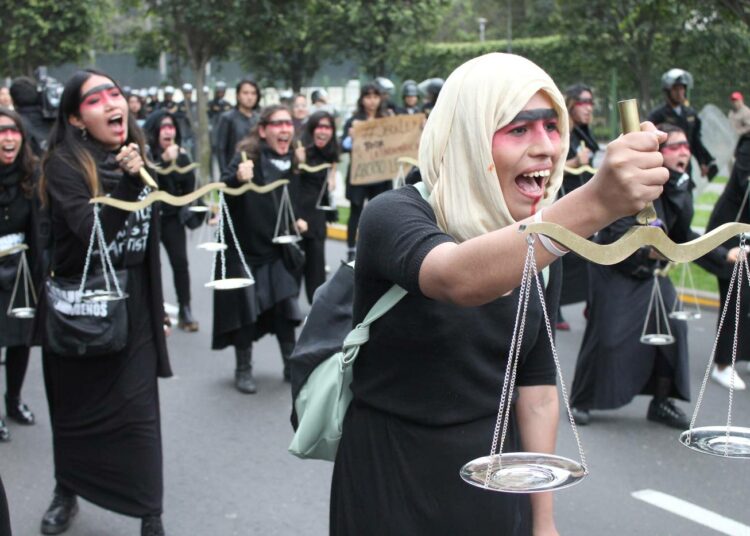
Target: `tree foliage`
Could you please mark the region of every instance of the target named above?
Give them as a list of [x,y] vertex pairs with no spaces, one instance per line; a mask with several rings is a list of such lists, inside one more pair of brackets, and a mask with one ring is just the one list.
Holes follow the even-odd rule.
[[296,92],[318,71],[324,61],[336,56],[338,36],[342,31],[337,22],[342,20],[349,4],[341,0],[288,0],[266,1],[252,0],[245,3],[242,11],[245,17],[238,19],[236,33],[238,37],[236,48],[242,66],[252,71],[262,80],[273,85],[277,81],[282,81]]
[[148,0],[148,12],[152,22],[152,29],[141,34],[138,48],[140,61],[154,60],[154,56],[148,53],[165,50],[187,60],[195,76],[193,84],[197,89],[197,115],[198,125],[197,132],[199,159],[201,166],[201,176],[205,182],[210,175],[210,148],[207,117],[207,102],[205,94],[201,90],[205,84],[205,72],[207,63],[212,60],[226,57],[232,44],[237,39],[233,32],[240,8],[236,0]]
[[110,6],[107,0],[1,0],[0,5],[0,73],[11,75],[22,73],[30,75],[38,65],[56,65],[71,61],[76,61],[93,47],[104,17]]

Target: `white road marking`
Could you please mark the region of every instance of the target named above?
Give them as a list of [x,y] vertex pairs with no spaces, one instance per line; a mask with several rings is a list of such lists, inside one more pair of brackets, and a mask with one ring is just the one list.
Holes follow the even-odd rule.
[[689,502],[655,490],[646,489],[634,492],[630,494],[635,498],[712,529],[717,532],[732,536],[750,536],[750,526],[743,524]]

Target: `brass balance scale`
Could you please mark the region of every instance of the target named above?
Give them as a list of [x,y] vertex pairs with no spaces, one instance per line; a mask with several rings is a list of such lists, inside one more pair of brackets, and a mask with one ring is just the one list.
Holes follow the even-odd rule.
[[[741,286],[750,289],[750,272],[748,268],[748,250],[743,233],[750,233],[750,224],[728,223],[693,241],[678,245],[671,241],[661,228],[647,225],[656,219],[656,213],[651,203],[635,217],[638,223],[614,244],[602,245],[591,242],[554,223],[543,222],[521,225],[519,231],[526,235],[528,248],[519,294],[518,306],[495,428],[489,455],[472,460],[461,468],[460,476],[468,483],[486,490],[516,493],[533,493],[559,490],[579,483],[589,473],[584,452],[571,410],[566,386],[552,335],[550,320],[545,305],[543,286],[538,275],[533,245],[538,235],[546,236],[571,251],[592,262],[603,265],[612,265],[624,260],[641,247],[650,246],[672,263],[688,263],[704,255],[727,240],[739,234],[742,238],[739,259],[735,265],[728,296],[736,289],[737,294],[732,373],[735,367]],[[551,454],[530,452],[503,453],[511,412],[510,400],[514,389],[528,304],[535,287],[541,304],[546,331],[549,339],[567,415],[578,449],[579,461]],[[732,404],[734,388],[730,388],[727,425],[695,427],[716,350],[715,342],[689,429],[678,438],[682,444],[698,452],[729,458],[750,458],[750,428],[734,426],[732,422]],[[647,317],[641,342],[654,345],[669,344],[671,333],[660,331],[663,323],[669,331],[665,304],[660,292],[657,278],[666,274],[655,274],[655,285],[649,310],[656,310],[658,328],[655,333],[646,333]],[[629,99],[619,103],[623,133],[640,131],[637,102]],[[721,316],[717,338],[722,329],[727,310],[726,304]],[[672,317],[686,319],[688,315],[678,314]]]

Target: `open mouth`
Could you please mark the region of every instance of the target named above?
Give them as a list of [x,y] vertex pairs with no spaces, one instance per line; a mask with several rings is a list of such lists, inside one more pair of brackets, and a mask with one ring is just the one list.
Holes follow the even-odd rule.
[[515,180],[516,185],[523,195],[535,199],[537,199],[543,195],[544,187],[550,176],[550,169],[544,169],[527,172],[517,176]]
[[677,160],[676,165],[677,171],[684,172],[687,170],[688,162],[688,160]]
[[17,150],[17,147],[15,143],[5,143],[0,148],[0,153],[5,161],[8,161],[14,158]]

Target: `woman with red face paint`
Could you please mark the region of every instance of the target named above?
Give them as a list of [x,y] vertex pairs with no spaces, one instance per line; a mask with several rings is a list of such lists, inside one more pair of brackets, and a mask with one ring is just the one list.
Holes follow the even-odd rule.
[[[304,275],[306,296],[311,305],[314,292],[326,280],[325,263],[325,242],[327,234],[327,221],[329,213],[318,208],[318,203],[327,204],[330,196],[335,188],[335,171],[339,156],[339,148],[335,133],[335,122],[333,116],[325,111],[314,112],[308,119],[302,137],[304,149],[300,154],[301,158],[309,167],[314,168],[322,164],[332,164],[331,168],[314,171],[300,170],[297,203],[301,212],[297,215],[308,223],[308,230],[303,235],[302,246],[305,253]],[[321,192],[325,185],[325,191],[321,198]]]
[[[281,188],[262,195],[251,191],[241,196],[228,196],[226,201],[242,252],[255,280],[255,285],[237,290],[219,290],[214,292],[214,311],[212,348],[218,350],[230,346],[234,346],[236,357],[235,386],[241,393],[252,394],[258,390],[252,374],[252,344],[266,334],[276,334],[284,366],[283,373],[285,381],[289,381],[288,361],[295,344],[295,328],[303,319],[298,305],[299,285],[298,276],[290,271],[282,260],[281,246],[272,243],[281,200]],[[238,151],[220,179],[231,187],[238,187],[250,181],[260,186],[282,179],[291,180],[292,203],[296,200],[295,183],[296,164],[292,144],[294,133],[291,113],[285,106],[273,105],[263,109],[258,123],[251,132],[237,147]],[[231,246],[227,251],[226,268],[227,277],[247,277],[236,250]],[[307,232],[307,223],[298,218],[296,222],[300,234]],[[247,157],[247,162],[242,160],[243,151]],[[227,227],[225,236],[231,236]]]
[[[0,215],[0,251],[22,244],[29,246],[27,257],[33,267],[40,257],[36,230],[38,219],[37,205],[33,197],[33,185],[38,163],[26,136],[21,117],[17,113],[5,108],[0,108]],[[20,260],[20,253],[0,258],[0,348],[6,348],[6,387],[5,402],[8,418],[21,424],[30,425],[35,422],[34,415],[21,400],[21,391],[29,360],[29,337],[32,326],[32,320],[11,317],[7,315]],[[0,416],[0,441],[10,441],[10,432],[4,420]],[[22,305],[18,300],[23,298],[17,296],[15,306]]]
[[[669,327],[675,339],[675,343],[664,346],[649,346],[639,342],[654,285],[654,270],[666,266],[664,259],[650,247],[644,247],[624,261],[612,266],[589,265],[590,290],[589,318],[577,362],[571,397],[574,417],[579,424],[588,424],[591,410],[616,409],[629,403],[636,395],[653,395],[647,414],[649,420],[681,430],[689,428],[689,419],[672,398],[689,401],[689,359],[687,343],[687,327],[684,321],[669,318]],[[656,222],[675,243],[684,243],[699,237],[690,227],[694,211],[689,172],[691,152],[684,130],[670,124],[662,124],[657,127],[669,136],[659,147],[670,176],[662,194],[654,203],[658,218]],[[715,274],[730,274],[737,252],[720,247],[697,261],[699,265]],[[596,242],[605,244],[615,242],[635,224],[634,216],[619,219],[598,233]],[[664,303],[669,306],[676,301],[676,291],[669,277],[658,277]],[[655,332],[654,313],[648,332]]]
[[[110,207],[101,207],[100,221],[115,269],[126,271],[128,331],[127,344],[121,351],[89,358],[54,354],[43,343],[43,369],[52,425],[56,484],[53,501],[42,519],[42,534],[59,534],[67,529],[77,511],[77,496],[112,511],[142,519],[141,535],[163,536],[162,518],[163,480],[158,378],[171,376],[163,327],[163,302],[159,253],[158,205],[153,205],[132,214]],[[52,224],[52,270],[56,277],[80,280],[94,221],[94,206],[89,202],[92,197],[106,194],[133,202],[147,193],[138,175],[143,166],[144,140],[119,86],[103,73],[89,70],[76,72],[65,84],[39,189],[50,213]],[[46,307],[40,307],[38,326],[44,326]]]
[[[190,332],[198,332],[199,326],[192,314],[190,306],[191,299],[189,266],[188,262],[186,234],[184,221],[180,219],[181,208],[163,204],[160,211],[161,239],[166,250],[173,272],[173,278],[178,304],[178,328]],[[173,114],[162,109],[151,114],[145,124],[144,129],[152,158],[157,166],[164,168],[174,165],[183,168],[191,163],[189,155],[181,146],[181,130]],[[191,170],[184,173],[175,170],[166,175],[158,174],[159,189],[175,196],[187,195],[195,190],[195,172]]]
[[[425,200],[412,185],[382,194],[369,203],[362,216],[354,288],[354,325],[360,322],[376,301],[395,283],[409,292],[396,306],[370,326],[370,340],[361,348],[353,369],[352,400],[345,418],[333,473],[330,519],[330,534],[362,536],[388,534],[556,535],[551,494],[495,494],[465,484],[457,474],[464,463],[486,454],[491,444],[512,333],[527,244],[518,224],[539,219],[559,224],[585,238],[618,218],[637,212],[660,193],[667,176],[657,147],[664,137],[649,124],[612,142],[600,170],[590,182],[551,205],[561,181],[568,144],[568,117],[562,95],[546,73],[525,58],[506,54],[489,54],[466,62],[449,76],[426,123],[420,143],[419,166],[411,180],[421,180],[430,196]],[[506,451],[554,452],[559,414],[555,368],[538,297],[531,296],[522,344]],[[553,242],[535,241],[537,265],[543,269],[563,253]],[[551,312],[558,305],[550,284],[547,304]]]

